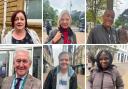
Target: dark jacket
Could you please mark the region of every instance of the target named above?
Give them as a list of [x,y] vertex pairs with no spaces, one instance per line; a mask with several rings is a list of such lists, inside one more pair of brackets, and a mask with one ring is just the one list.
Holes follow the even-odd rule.
[[119,42],[117,31],[113,28],[112,27],[109,31],[106,29],[105,28],[103,25],[97,25],[94,27],[95,28],[91,30],[88,37],[87,42],[87,44],[118,44]]
[[[52,40],[58,31],[60,31],[62,33],[62,29],[60,27],[59,29],[53,30],[51,30],[48,38],[46,39],[45,44],[52,44]],[[68,31],[68,35],[69,37],[68,38],[71,42],[71,44],[76,44],[77,42],[75,33],[70,29],[72,28],[69,28]],[[64,36],[62,34],[61,38],[57,43],[58,44],[63,44],[64,40]]]
[[[44,83],[43,89],[56,89],[57,77],[57,73],[59,72],[58,69],[60,67],[56,67],[56,68],[50,71]],[[69,87],[69,89],[77,89],[77,78],[76,74],[72,68],[70,67],[69,71],[68,72],[68,76],[70,76]]]

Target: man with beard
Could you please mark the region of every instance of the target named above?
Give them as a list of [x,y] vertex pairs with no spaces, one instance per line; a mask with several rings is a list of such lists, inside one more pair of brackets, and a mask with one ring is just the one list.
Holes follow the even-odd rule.
[[50,71],[46,79],[44,84],[43,89],[77,89],[77,77],[75,71],[71,68],[73,67],[69,66],[70,56],[68,52],[61,52],[59,55],[58,60],[59,58],[59,66],[55,67],[54,69]]
[[123,81],[119,72],[115,66],[113,65],[112,64],[113,58],[111,53],[107,50],[101,50],[98,54],[96,59],[97,63],[97,68],[93,69],[93,72],[92,70],[91,74],[88,79],[88,84],[86,85],[88,85],[87,89],[124,89],[124,86]]
[[119,43],[118,38],[118,36],[116,31],[113,27],[112,29],[112,25],[114,20],[115,14],[113,10],[106,10],[104,13],[103,17],[102,15],[103,21],[102,25],[97,25],[90,31],[89,36],[87,40],[87,44],[115,44]]

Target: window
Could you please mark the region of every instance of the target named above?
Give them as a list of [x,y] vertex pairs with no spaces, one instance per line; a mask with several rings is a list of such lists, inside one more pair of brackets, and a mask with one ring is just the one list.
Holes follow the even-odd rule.
[[39,79],[41,79],[41,71],[42,67],[41,69],[42,57],[42,47],[34,47],[33,56],[33,76]]
[[36,22],[35,21],[41,22],[42,16],[42,0],[26,0],[25,3],[25,10],[28,20]]

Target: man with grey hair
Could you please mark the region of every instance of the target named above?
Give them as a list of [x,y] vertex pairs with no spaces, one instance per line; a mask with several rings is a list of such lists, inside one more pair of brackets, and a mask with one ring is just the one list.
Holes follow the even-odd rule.
[[118,35],[115,29],[111,27],[113,26],[112,25],[114,21],[115,14],[113,10],[111,10],[107,9],[104,13],[102,17],[103,21],[103,23],[99,25],[96,25],[90,32],[87,40],[87,44],[115,44],[119,43]]
[[49,72],[49,73],[45,81],[43,89],[77,89],[77,77],[75,72],[69,64],[70,58],[70,56],[68,52],[61,52],[58,57],[59,61],[59,65]]
[[5,78],[2,84],[2,89],[42,89],[41,86],[41,81],[35,78],[29,74],[27,73],[29,73],[29,69],[31,65],[32,62],[30,58],[31,58],[30,55],[29,50],[22,48],[17,48],[14,54],[13,65],[15,72],[16,73],[12,76]]

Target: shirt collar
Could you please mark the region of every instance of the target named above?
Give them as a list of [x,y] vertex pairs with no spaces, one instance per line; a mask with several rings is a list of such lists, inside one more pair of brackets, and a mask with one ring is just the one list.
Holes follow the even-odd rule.
[[[21,77],[20,77],[23,81],[27,75],[27,74]],[[18,78],[17,74],[16,73],[16,78]]]

